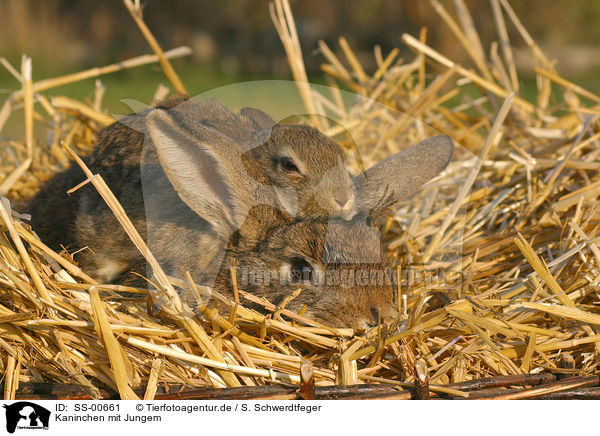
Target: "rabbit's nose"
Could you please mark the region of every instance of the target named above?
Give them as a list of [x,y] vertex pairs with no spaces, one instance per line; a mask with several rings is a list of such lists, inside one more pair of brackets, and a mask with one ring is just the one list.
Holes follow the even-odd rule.
[[367,330],[373,327],[367,320],[363,319],[356,321],[356,325],[355,328],[357,328],[361,330]]
[[354,322],[357,328],[365,330],[375,327],[379,324],[379,311],[377,307],[372,307],[369,314],[365,313]]
[[380,324],[389,321],[393,318],[388,317],[391,313],[385,305],[383,306],[372,306],[368,312],[364,312],[359,315],[354,321],[354,326],[359,329],[366,330],[376,327]]

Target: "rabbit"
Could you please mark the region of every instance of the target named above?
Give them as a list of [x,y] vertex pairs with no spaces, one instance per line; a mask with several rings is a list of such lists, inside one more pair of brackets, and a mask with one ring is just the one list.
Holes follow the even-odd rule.
[[[385,322],[392,322],[398,314],[394,299],[393,278],[378,231],[361,215],[357,215],[351,220],[335,218],[329,220],[307,219],[284,224],[272,228],[267,237],[252,247],[240,247],[230,242],[212,289],[231,297],[232,291],[231,275],[229,267],[235,258],[236,281],[239,288],[256,296],[265,298],[271,303],[279,305],[296,289],[301,289],[300,294],[286,303],[286,309],[298,312],[305,306],[304,316],[330,326],[347,327],[364,330]],[[251,217],[244,225],[258,225]],[[191,296],[185,300],[192,300]]]
[[[197,128],[198,121],[204,127],[212,129],[235,143],[237,150],[243,152],[242,161],[245,171],[258,182],[269,185],[274,191],[281,206],[291,215],[301,217],[341,216],[345,219],[350,219],[354,214],[354,192],[350,176],[344,164],[345,155],[339,144],[312,127],[301,125],[277,124],[269,115],[255,108],[242,108],[239,115],[235,115],[215,99],[198,102],[190,100],[180,102],[171,108],[172,122],[181,126],[186,124],[186,120],[191,122],[191,129]],[[231,170],[239,171],[238,167],[232,167]]]
[[[229,266],[234,258],[245,272],[269,271],[279,274],[279,282],[240,281],[247,290],[279,302],[293,286],[307,287],[288,307],[293,308],[306,303],[309,307],[308,314],[317,320],[362,328],[394,315],[392,286],[385,280],[366,284],[345,280],[327,280],[330,271],[345,277],[361,268],[367,275],[385,272],[386,262],[376,229],[370,225],[388,207],[411,193],[446,167],[453,153],[452,140],[443,136],[433,138],[388,158],[353,178],[340,168],[341,157],[336,146],[317,131],[308,127],[275,125],[264,113],[244,108],[238,117],[215,103],[207,102],[185,108],[186,98],[176,104],[167,102],[139,116],[112,125],[100,132],[97,147],[85,160],[91,170],[103,176],[167,274],[180,277],[188,270],[196,281],[230,295]],[[120,282],[129,269],[144,260],[126,237],[116,219],[92,187],[85,185],[68,197],[62,193],[81,181],[80,168],[72,167],[48,181],[29,204],[32,228],[54,249],[61,243],[72,243],[77,247],[90,246],[77,255],[81,267],[99,280]],[[316,177],[301,185],[298,173],[295,184],[282,182],[274,171],[281,162],[282,149],[300,172],[315,171],[309,159],[321,153],[318,169],[323,180],[348,188],[346,202],[354,201],[352,214],[331,213],[318,202],[313,192],[321,181]],[[311,151],[300,164],[295,159],[308,141]],[[326,280],[313,286],[313,279],[325,274]],[[330,189],[338,206],[345,201]],[[237,129],[239,123],[246,123],[246,129]]]
[[[303,217],[353,216],[354,194],[351,177],[343,164],[344,152],[337,143],[309,126],[279,125],[266,113],[254,108],[242,108],[239,115],[233,113],[215,99],[197,102],[187,96],[179,95],[167,99],[156,107],[135,115],[124,118],[100,131],[95,149],[83,160],[92,171],[100,173],[123,206],[139,232],[143,235],[147,229],[140,175],[140,166],[146,137],[157,130],[152,122],[146,123],[146,117],[153,111],[165,112],[166,132],[173,135],[185,135],[184,129],[200,132],[205,141],[198,149],[217,154],[229,153],[230,161],[221,169],[225,172],[246,174],[247,184],[260,186],[266,202],[276,204],[292,216]],[[44,185],[29,203],[27,210],[32,216],[32,226],[48,245],[57,250],[64,246],[80,248],[88,246],[93,252],[84,251],[77,257],[83,267],[91,268],[90,272],[102,281],[110,282],[139,259],[139,253],[123,234],[121,227],[92,187],[85,186],[68,197],[65,192],[81,181],[81,171],[76,165],[56,175]],[[323,180],[329,180],[328,184],[320,183],[317,193],[316,185]]]

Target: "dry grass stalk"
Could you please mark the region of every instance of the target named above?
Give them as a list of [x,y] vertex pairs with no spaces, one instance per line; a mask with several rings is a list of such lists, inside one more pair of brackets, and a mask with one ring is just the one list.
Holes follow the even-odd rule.
[[311,95],[310,87],[304,64],[301,48],[294,20],[288,0],[275,0],[274,5],[270,2],[269,6],[271,17],[278,34],[284,46],[290,67],[295,81],[302,99],[307,110],[307,113],[311,115],[311,120],[317,127],[322,128],[320,117],[317,117],[318,111]]
[[302,360],[300,367],[300,375],[301,379],[300,386],[300,393],[301,397],[305,400],[315,400],[315,385],[314,372],[312,364],[309,360]]
[[52,302],[52,298],[49,293],[32,261],[30,256],[15,228],[10,213],[10,206],[8,200],[4,198],[0,198],[0,218],[3,220],[12,240],[16,247],[36,287],[40,297],[49,303]]
[[[12,186],[29,168],[32,162],[33,146],[33,116],[34,112],[33,108],[34,100],[32,86],[32,60],[23,54],[21,73],[19,76],[22,85],[24,113],[25,137],[25,144],[27,152],[27,157],[0,185],[0,195],[4,195]],[[4,62],[5,66],[10,66],[8,62]],[[8,71],[14,70],[11,66]]]
[[[507,98],[509,92],[494,83],[484,79],[472,72],[459,65],[458,65],[429,47],[421,43],[410,35],[405,34],[401,37],[405,43],[411,47],[425,54],[448,68],[455,68],[458,73],[498,96],[503,98]],[[532,112],[535,106],[519,97],[515,97],[515,103],[528,112]]]
[[132,382],[127,373],[127,366],[124,354],[109,325],[108,320],[97,290],[92,288],[89,292],[90,298],[92,304],[93,316],[96,331],[103,340],[105,345],[114,374],[115,382],[119,391],[121,399],[140,399],[133,391],[131,387]]
[[[127,69],[159,62],[159,56],[147,54],[102,67],[97,67],[87,70],[54,78],[45,79],[34,82],[31,89],[35,93],[43,92],[53,88],[99,76],[109,74]],[[183,46],[164,52],[164,57],[168,59],[174,59],[190,55],[192,51],[189,47]],[[20,98],[24,95],[21,89],[14,94],[15,97]]]
[[149,375],[143,400],[153,400],[155,397],[158,385],[159,380],[161,376],[164,361],[161,359],[155,359],[152,364],[151,371]]
[[499,38],[498,43],[501,49],[506,66],[507,65],[510,78],[511,91],[518,92],[519,88],[519,85],[516,67],[512,50],[506,26],[498,0],[491,0],[490,3]]
[[157,56],[164,72],[167,77],[171,82],[178,93],[184,94],[188,93],[183,83],[176,72],[152,33],[143,20],[142,15],[142,9],[138,1],[135,3],[130,0],[123,0],[123,2],[138,27],[152,49]]
[[[485,57],[483,56],[483,52],[480,46],[472,43],[473,38],[467,38],[466,31],[471,31],[471,36],[475,32],[469,27],[465,27],[465,34],[438,0],[430,0],[430,2],[436,11],[442,18],[452,32],[457,38],[486,80],[490,81],[494,80],[485,62]],[[477,37],[475,41],[479,41]]]
[[428,261],[433,253],[436,249],[444,234],[455,217],[462,202],[470,191],[475,180],[480,171],[483,164],[490,150],[499,144],[501,137],[501,133],[500,129],[510,110],[514,96],[511,92],[507,97],[502,106],[489,133],[485,143],[478,157],[476,165],[472,169],[466,181],[463,185],[461,190],[458,194],[448,214],[444,220],[438,232],[430,243],[424,255],[424,260]]
[[63,96],[58,96],[51,99],[52,108],[64,109],[74,111],[84,117],[100,123],[100,125],[105,126],[112,124],[116,121],[114,118],[94,109],[85,104]]

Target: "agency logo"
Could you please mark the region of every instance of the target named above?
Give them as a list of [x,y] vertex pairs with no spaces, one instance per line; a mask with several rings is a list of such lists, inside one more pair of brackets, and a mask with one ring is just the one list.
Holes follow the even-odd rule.
[[43,407],[31,402],[22,401],[8,405],[4,405],[6,418],[6,429],[10,434],[14,433],[16,429],[48,429],[51,412]]

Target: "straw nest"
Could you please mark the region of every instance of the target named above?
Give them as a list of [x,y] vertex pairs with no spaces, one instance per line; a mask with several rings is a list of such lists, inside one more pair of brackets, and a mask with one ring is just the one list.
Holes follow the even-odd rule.
[[[77,267],[70,252],[55,253],[35,236],[19,210],[45,180],[66,166],[74,154],[84,154],[92,148],[97,131],[114,120],[102,110],[103,87],[98,83],[91,101],[79,101],[47,94],[59,85],[158,60],[176,91],[186,91],[167,59],[189,53],[186,47],[164,53],[144,23],[136,4],[124,2],[156,54],[55,79],[31,82],[31,60],[24,57],[21,72],[2,60],[21,85],[0,108],[0,128],[14,111],[23,109],[25,132],[23,140],[1,138],[0,203],[0,369],[4,381],[4,399],[13,399],[27,383],[55,382],[75,385],[92,398],[100,398],[105,390],[117,391],[121,398],[152,398],[164,386],[224,387],[300,384],[302,362],[318,386],[380,383],[403,387],[428,376],[431,391],[440,395],[467,396],[453,388],[471,379],[541,373],[563,373],[582,376],[596,375],[600,350],[598,291],[600,260],[598,198],[600,191],[600,98],[559,76],[552,62],[540,51],[505,0],[491,1],[499,40],[485,51],[462,0],[455,1],[457,21],[437,0],[430,3],[470,57],[470,66],[457,64],[428,46],[425,28],[418,38],[404,34],[401,41],[416,53],[410,62],[398,58],[398,49],[386,54],[375,48],[376,71],[366,73],[344,38],[339,39],[340,58],[323,42],[319,43],[331,95],[317,95],[299,82],[298,88],[309,113],[332,113],[352,134],[353,143],[339,139],[348,147],[358,147],[366,166],[428,136],[425,125],[450,136],[463,147],[444,174],[411,200],[404,201],[384,225],[385,237],[402,279],[396,299],[403,317],[395,324],[356,335],[352,330],[320,325],[239,290],[239,302],[220,297],[231,309],[221,312],[202,306],[203,317],[184,317],[181,305],[155,314],[148,291],[97,283]],[[307,82],[291,11],[285,0],[271,5],[271,13],[296,81]],[[519,97],[519,83],[506,26],[514,26],[536,60],[535,77],[537,92],[534,103]],[[208,291],[189,282],[172,282],[156,264],[154,282],[176,300],[175,285],[200,293]],[[339,85],[380,103],[368,99],[348,111],[337,91]],[[115,211],[120,207],[101,178],[82,173],[82,179],[94,184]],[[36,145],[33,134],[34,122],[48,130],[48,143]],[[245,301],[259,302],[271,313],[267,316],[244,308]],[[316,118],[312,121],[334,137],[339,131]],[[121,222],[136,239],[125,214]]]

